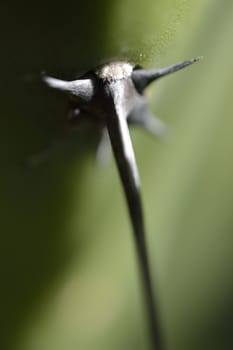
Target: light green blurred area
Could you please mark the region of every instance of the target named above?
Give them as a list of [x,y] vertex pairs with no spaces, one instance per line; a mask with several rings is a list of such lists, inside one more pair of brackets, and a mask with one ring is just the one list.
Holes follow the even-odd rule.
[[96,166],[94,150],[86,144],[96,142],[81,136],[73,148],[73,143],[51,154],[41,165],[29,169],[19,166],[27,157],[57,138],[63,126],[65,102],[31,82],[31,78],[22,84],[22,76],[34,74],[45,68],[59,77],[59,72],[81,70],[110,57],[126,57],[148,67],[163,66],[203,54],[204,60],[189,68],[155,83],[148,91],[149,104],[154,113],[168,124],[168,132],[165,138],[157,140],[140,129],[131,131],[141,177],[149,249],[154,281],[160,306],[161,318],[168,350],[228,350],[233,348],[233,235],[233,162],[232,158],[233,136],[232,100],[233,82],[233,49],[232,42],[233,20],[233,5],[229,0],[216,1],[143,1],[121,0],[108,3],[104,1],[66,4],[9,9],[3,23],[14,23],[6,36],[2,72],[4,83],[1,128],[2,149],[1,202],[2,277],[1,282],[3,348],[13,350],[86,350],[149,349],[148,336],[132,235],[122,191],[114,161],[103,168]]

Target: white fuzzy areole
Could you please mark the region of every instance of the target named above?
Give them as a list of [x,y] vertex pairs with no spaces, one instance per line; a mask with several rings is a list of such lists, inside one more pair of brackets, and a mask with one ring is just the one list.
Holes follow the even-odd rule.
[[105,81],[106,80],[111,81],[124,79],[129,78],[133,70],[133,66],[129,63],[127,62],[119,61],[117,62],[113,62],[105,64],[104,65],[99,67],[96,72],[97,76]]

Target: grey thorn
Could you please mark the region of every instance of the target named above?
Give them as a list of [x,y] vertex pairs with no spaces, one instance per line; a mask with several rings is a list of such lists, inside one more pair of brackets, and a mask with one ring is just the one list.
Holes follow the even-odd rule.
[[86,102],[90,101],[93,97],[94,93],[94,85],[92,80],[90,79],[80,79],[72,81],[66,81],[51,77],[47,76],[42,76],[42,80],[48,87],[61,91],[79,99]]
[[136,108],[132,111],[128,118],[128,121],[129,125],[134,125],[143,127],[145,129],[152,134],[156,136],[160,137],[165,135],[167,131],[167,127],[164,122],[163,122],[151,112],[147,109],[147,104],[143,102],[143,103]]
[[168,129],[165,123],[151,113],[148,112],[148,113],[147,117],[143,120],[142,125],[146,130],[155,136],[160,137],[165,136],[168,130]]
[[110,141],[108,131],[106,127],[102,130],[101,136],[98,147],[97,146],[96,158],[97,164],[104,165],[106,165],[109,161],[111,156],[111,152]]
[[132,73],[132,79],[137,89],[141,92],[151,83],[155,80],[164,76],[182,69],[194,63],[199,61],[203,57],[197,57],[189,60],[184,61],[167,67],[155,70],[155,69],[150,70],[142,69],[135,69]]

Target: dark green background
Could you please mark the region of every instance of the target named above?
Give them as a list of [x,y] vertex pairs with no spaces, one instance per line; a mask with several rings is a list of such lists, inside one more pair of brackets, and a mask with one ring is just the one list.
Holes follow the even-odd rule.
[[[102,61],[114,57],[124,57],[148,67],[163,66],[198,55],[204,55],[203,61],[156,84],[149,91],[150,108],[169,125],[169,133],[164,140],[156,140],[142,131],[133,129],[132,134],[142,180],[143,194],[152,267],[160,301],[162,320],[168,346],[172,350],[230,350],[233,346],[232,328],[233,296],[233,237],[233,163],[232,158],[233,136],[232,100],[233,78],[232,61],[233,4],[228,0],[216,1],[173,1],[131,0],[101,1],[47,2],[12,2],[8,5],[1,5],[1,38],[0,73],[1,99],[0,129],[1,149],[0,206],[1,258],[1,349],[12,350],[147,349],[147,333],[130,228],[125,205],[114,163],[104,168],[96,166],[94,152],[96,141],[94,133],[79,132],[68,134],[65,127],[66,101],[41,86],[36,80],[42,69],[55,76],[70,78]],[[27,160],[59,139],[63,141],[39,161],[28,165]]]

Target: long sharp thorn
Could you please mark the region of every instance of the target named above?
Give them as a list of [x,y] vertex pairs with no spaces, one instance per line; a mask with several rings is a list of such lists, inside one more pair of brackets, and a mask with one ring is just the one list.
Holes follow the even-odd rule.
[[202,57],[197,57],[189,60],[184,61],[167,67],[155,70],[137,69],[132,72],[132,78],[135,84],[139,91],[143,91],[147,86],[155,80],[160,78],[164,76],[182,69],[202,59]]
[[115,102],[115,109],[107,119],[107,126],[114,155],[124,190],[125,194],[133,230],[137,253],[139,261],[139,265],[143,284],[151,335],[153,350],[160,350],[164,349],[162,342],[161,330],[158,318],[158,306],[155,299],[153,291],[151,275],[145,237],[145,231],[140,188],[139,175],[135,158],[134,152],[124,111],[118,100],[121,97],[117,93],[117,99]]

